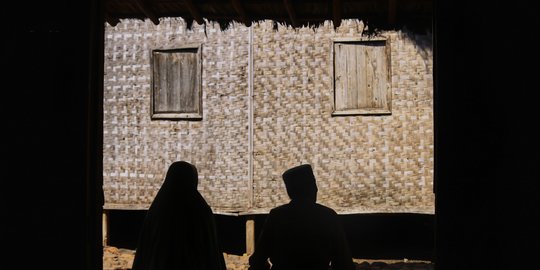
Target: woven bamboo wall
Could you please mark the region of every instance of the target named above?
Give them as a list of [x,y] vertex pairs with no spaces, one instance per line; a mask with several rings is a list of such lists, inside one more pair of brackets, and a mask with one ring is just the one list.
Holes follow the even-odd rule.
[[[199,189],[210,205],[226,210],[246,209],[248,202],[248,160],[247,131],[248,123],[247,104],[248,27],[234,27],[223,33],[217,25],[204,27],[195,25],[192,30],[187,30],[182,19],[164,19],[157,27],[149,21],[124,20],[114,28],[107,25],[105,36],[104,129],[104,188],[106,208],[147,208],[160,187],[169,164],[177,160],[185,160],[194,164],[199,170]],[[203,98],[203,121],[171,121],[150,119],[150,87],[151,81],[150,50],[161,48],[174,48],[185,44],[203,42],[202,84]]]
[[[315,28],[292,29],[280,25],[276,30],[270,21],[253,24],[253,146],[253,180],[249,176],[249,109],[248,105],[249,29],[241,25],[234,25],[226,31],[220,31],[218,25],[194,26],[193,30],[186,30],[182,19],[164,19],[157,27],[148,21],[126,20],[113,27],[107,25],[105,49],[104,152],[104,187],[106,208],[146,208],[161,184],[167,166],[174,160],[186,160],[194,163],[200,171],[199,190],[216,211],[249,211],[264,212],[288,200],[280,175],[285,169],[303,163],[312,163],[319,185],[319,202],[344,213],[387,212],[434,213],[433,178],[433,90],[431,37],[395,31],[381,33],[391,44],[392,114],[381,116],[350,116],[332,117],[333,100],[331,47],[333,38],[361,36],[364,25],[356,20],[345,20],[336,31],[329,23]],[[157,48],[170,48],[193,42],[203,42],[203,121],[197,122],[150,120],[150,67],[149,50]]]
[[361,36],[364,25],[357,20],[346,20],[335,32],[330,23],[314,29],[304,28],[297,30],[281,26],[274,32],[272,23],[264,23],[255,28],[254,47],[255,60],[254,65],[255,118],[254,207],[264,208],[289,201],[280,174],[288,168],[303,163],[313,164],[319,187],[318,201],[341,212],[413,212],[434,213],[433,178],[433,106],[432,54],[430,37],[416,37],[397,32],[381,33],[391,42],[392,101],[392,114],[381,116],[356,116],[332,117],[333,101],[331,45],[334,38],[355,37]]

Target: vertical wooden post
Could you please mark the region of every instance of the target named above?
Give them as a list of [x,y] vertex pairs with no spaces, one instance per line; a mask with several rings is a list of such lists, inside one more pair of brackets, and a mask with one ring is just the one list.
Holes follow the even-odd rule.
[[102,242],[103,246],[107,246],[108,244],[108,233],[109,225],[108,214],[109,214],[107,210],[103,210],[102,217]]
[[253,254],[253,253],[255,249],[255,222],[253,218],[254,217],[248,216],[246,222],[246,254],[249,255]]
[[253,42],[253,28],[251,25],[249,28],[249,36],[248,59],[248,121],[248,149],[249,153],[248,166],[248,193],[249,199],[248,204],[248,208],[252,210],[254,198],[253,187],[253,180],[254,172],[253,168],[254,154],[253,140],[254,132],[254,88],[253,81],[254,75]]

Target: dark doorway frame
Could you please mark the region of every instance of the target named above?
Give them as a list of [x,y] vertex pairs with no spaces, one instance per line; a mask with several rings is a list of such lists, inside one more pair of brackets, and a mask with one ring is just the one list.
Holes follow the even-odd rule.
[[[434,24],[433,29],[434,67],[435,183],[435,266],[436,270],[465,269],[516,269],[527,262],[518,259],[534,250],[523,244],[536,229],[529,216],[538,216],[537,206],[538,189],[533,183],[539,176],[536,169],[538,157],[532,149],[538,149],[538,131],[532,132],[526,127],[534,118],[535,99],[520,99],[518,103],[508,103],[507,90],[511,89],[525,96],[530,89],[539,89],[534,73],[526,64],[532,60],[529,53],[536,50],[530,33],[536,24],[532,21],[537,17],[530,6],[517,3],[508,5],[461,0],[453,1],[434,0]],[[508,33],[520,37],[523,48],[515,51],[515,41],[511,39],[493,41],[502,33]],[[502,193],[514,199],[504,204],[499,203],[498,199]],[[501,54],[509,51],[513,53],[512,57],[493,57]],[[511,117],[518,109],[521,113],[519,119]],[[517,75],[522,80],[517,84],[513,77],[508,75]],[[525,221],[527,225],[520,225],[516,226],[514,221]],[[497,69],[502,65],[509,65],[510,70]],[[494,27],[493,22],[501,21],[500,27]],[[506,185],[508,179],[512,179],[512,185]]]
[[[538,62],[533,34],[537,27],[535,8],[516,2],[502,4],[460,0],[454,1],[436,0],[434,36],[435,116],[436,269],[524,269],[533,251],[529,238],[538,228],[538,171],[538,132],[530,128],[536,120],[536,100],[530,97],[531,89],[539,89],[536,70],[528,68],[528,64]],[[4,253],[6,260],[24,264],[25,268],[77,269],[102,270],[101,215],[103,200],[101,196],[101,114],[103,38],[103,1],[30,1],[11,1],[3,6],[10,14],[1,17],[5,27],[3,59],[7,69],[4,73],[6,82],[5,101],[13,105],[24,98],[26,106],[17,107],[1,106],[4,114],[2,148],[4,152],[2,197],[8,219],[3,225],[2,243],[11,247]],[[31,261],[22,251],[30,246],[39,251]],[[66,256],[57,256],[62,246]],[[519,37],[519,50],[513,37]],[[509,39],[499,38],[508,33]],[[512,90],[512,95],[507,97],[508,89]]]

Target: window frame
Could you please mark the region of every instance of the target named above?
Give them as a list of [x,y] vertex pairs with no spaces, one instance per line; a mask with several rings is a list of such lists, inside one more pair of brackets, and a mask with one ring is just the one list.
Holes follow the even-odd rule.
[[[382,36],[378,36],[376,37],[354,37],[334,38],[331,42],[331,53],[330,58],[331,58],[332,90],[333,91],[332,116],[343,116],[366,115],[392,115],[392,82],[391,53],[390,38]],[[385,47],[384,52],[386,59],[387,79],[386,77],[387,89],[385,94],[386,96],[386,102],[383,108],[362,108],[341,110],[337,110],[336,97],[336,63],[335,46],[339,43],[360,43],[381,42],[381,41],[385,42]]]
[[[203,120],[202,83],[202,55],[203,43],[191,43],[171,48],[155,48],[150,50],[150,67],[151,71],[150,100],[150,114],[151,120]],[[156,81],[154,67],[154,53],[170,53],[181,52],[187,50],[191,50],[196,48],[196,73],[196,80],[195,91],[197,91],[198,101],[198,108],[197,112],[184,113],[176,112],[169,112],[165,113],[161,112],[155,112],[155,83]]]

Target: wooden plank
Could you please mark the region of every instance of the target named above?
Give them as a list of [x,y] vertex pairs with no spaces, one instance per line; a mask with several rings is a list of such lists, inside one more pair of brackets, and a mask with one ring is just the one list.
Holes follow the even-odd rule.
[[377,73],[376,72],[376,61],[376,57],[373,53],[373,49],[372,46],[365,46],[366,65],[365,66],[366,85],[365,94],[365,100],[364,100],[361,108],[373,108],[374,92],[376,81],[375,77]]
[[346,84],[346,61],[345,63],[346,57],[343,56],[344,52],[343,51],[343,43],[334,43],[335,50],[334,63],[335,76],[334,81],[335,79],[335,110],[338,111],[345,110],[346,108],[345,104],[346,98],[345,94],[346,90],[345,86]]
[[372,93],[372,97],[370,105],[371,108],[381,108],[380,104],[380,100],[382,99],[381,95],[382,93],[380,88],[382,84],[381,82],[384,81],[384,72],[382,68],[382,56],[380,48],[377,46],[371,46],[371,54],[372,56],[371,63],[373,67],[373,74],[374,72],[373,80]]
[[352,43],[345,45],[347,53],[347,59],[346,57],[347,65],[347,102],[346,100],[347,105],[347,109],[354,109],[358,108],[358,89],[359,91],[358,84],[358,66],[356,54],[356,45]]
[[187,53],[182,55],[181,61],[182,63],[182,67],[178,84],[179,84],[179,98],[181,110],[179,111],[186,113],[197,113],[197,93],[196,82],[197,84],[196,75],[196,69],[197,65],[196,60],[196,53]]
[[168,54],[159,52],[154,52],[153,57],[154,58],[153,65],[153,77],[154,81],[153,96],[154,100],[153,102],[154,108],[154,112],[167,112],[168,110],[167,102],[168,96],[167,98],[168,80],[168,74],[167,70]]
[[170,110],[168,104],[168,95],[170,86],[169,83],[169,79],[168,64],[170,56],[169,54],[160,54],[160,64],[159,69],[160,75],[159,73],[160,83],[160,92],[159,90],[160,103],[158,103],[160,110],[161,111],[165,112],[169,112]]
[[356,45],[356,60],[358,67],[357,71],[358,83],[357,107],[354,109],[365,108],[365,103],[368,98],[367,92],[368,90],[368,82],[366,70],[367,69],[366,64],[366,51],[365,47],[360,45]]
[[375,69],[376,75],[374,79],[375,83],[374,87],[374,91],[373,108],[384,108],[386,103],[386,94],[387,88],[386,90],[387,82],[387,69],[385,65],[385,50],[384,46],[376,46],[374,49],[374,53],[376,66]]
[[385,108],[389,111],[387,112],[391,112],[392,108],[391,103],[392,105],[392,74],[391,53],[391,39],[386,39],[385,42],[384,54],[385,56],[386,78],[385,99]]
[[182,112],[182,106],[180,96],[180,92],[182,91],[181,80],[181,73],[184,68],[182,61],[183,53],[179,52],[170,54],[170,60],[169,64],[167,68],[168,72],[168,84],[170,88],[168,90],[168,96],[167,103],[168,111],[173,112]]
[[246,224],[246,254],[249,255],[253,254],[255,247],[256,238],[255,235],[255,222],[253,218],[251,217],[247,217]]
[[366,74],[368,81],[368,89],[366,89],[367,96],[366,101],[362,108],[367,109],[387,109],[387,92],[391,90],[388,88],[389,76],[387,63],[386,48],[385,43],[377,42],[372,43],[368,43],[365,47],[368,58],[366,64]]
[[109,212],[107,210],[103,210],[102,217],[102,242],[103,246],[107,246],[109,244],[108,240],[109,236],[108,234],[109,230],[109,220],[108,216]]
[[336,111],[331,114],[334,116],[342,116],[361,115],[388,115],[392,113],[387,110],[388,109],[371,109],[367,108],[369,109],[355,109],[343,111]]

